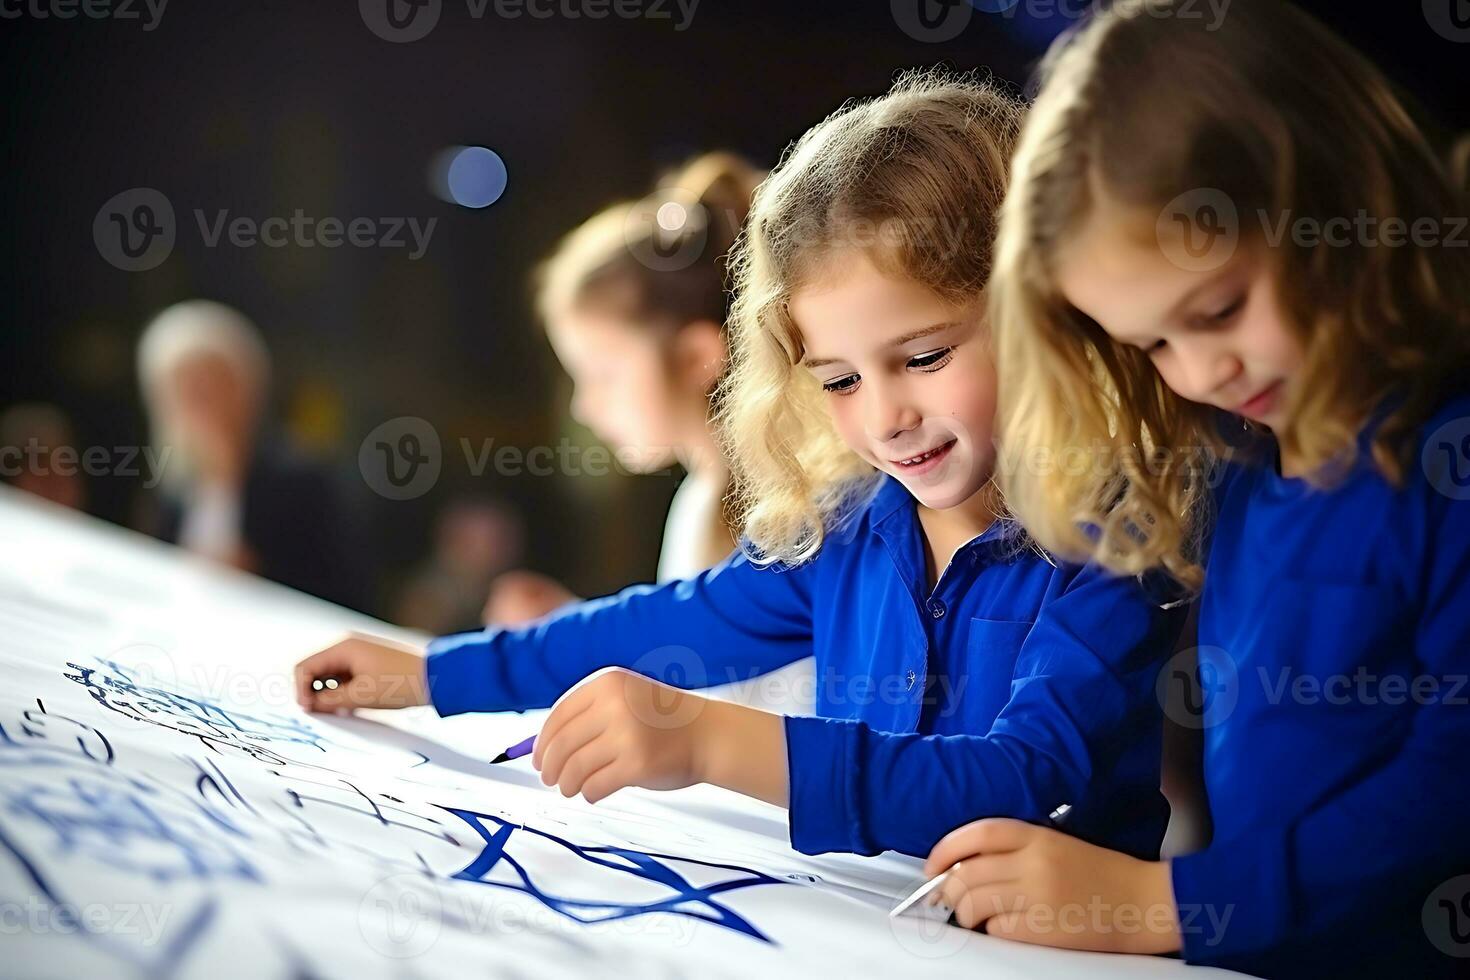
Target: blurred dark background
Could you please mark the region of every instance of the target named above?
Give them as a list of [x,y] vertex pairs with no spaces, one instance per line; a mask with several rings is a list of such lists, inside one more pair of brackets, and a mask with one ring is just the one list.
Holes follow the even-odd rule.
[[[465,0],[445,0],[435,29],[412,43],[389,43],[370,30],[358,3],[337,1],[173,0],[156,20],[140,0],[127,10],[138,19],[92,18],[50,0],[4,0],[0,28],[6,145],[0,273],[5,368],[0,407],[40,400],[65,412],[79,446],[140,446],[148,440],[135,371],[135,342],[151,315],[182,298],[208,297],[238,308],[258,323],[274,358],[270,428],[333,468],[365,533],[370,612],[384,615],[405,574],[430,550],[436,517],[458,499],[502,500],[525,522],[526,565],[554,575],[585,596],[651,577],[665,511],[679,476],[476,476],[461,447],[595,444],[566,412],[568,386],[531,312],[528,273],[566,231],[612,200],[640,196],[660,172],[703,150],[730,148],[769,168],[789,142],[849,97],[881,93],[902,67],[984,67],[1019,86],[1077,2],[1024,2],[1003,16],[982,0],[955,38],[930,41],[888,0],[840,3],[703,0],[688,14],[673,2],[634,4],[645,16],[567,17],[593,4],[556,0],[551,18],[472,16]],[[1416,2],[1353,5],[1312,0],[1307,7],[1377,61],[1449,133],[1467,128],[1470,44],[1447,39]],[[425,254],[413,260],[410,248],[205,245],[193,209],[210,216],[292,216],[438,219]],[[132,187],[158,188],[175,206],[179,239],[166,261],[150,271],[124,272],[103,260],[93,240],[93,219],[107,199]],[[398,502],[372,492],[358,471],[358,448],[371,429],[400,415],[428,419],[443,442],[443,473],[428,494]],[[470,210],[435,197],[426,174],[437,153],[454,144],[489,146],[506,162],[508,187],[493,206]],[[114,522],[131,523],[142,475],[89,478],[85,509]]]

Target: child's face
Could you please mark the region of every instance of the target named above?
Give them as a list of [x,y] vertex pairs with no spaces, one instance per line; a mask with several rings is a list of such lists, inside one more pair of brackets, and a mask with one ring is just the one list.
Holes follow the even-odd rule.
[[803,364],[824,387],[827,405],[836,429],[848,447],[873,466],[898,478],[921,504],[939,510],[962,504],[984,486],[992,472],[995,455],[993,440],[996,376],[981,324],[981,304],[956,309],[921,284],[884,275],[859,251],[829,262],[826,275],[792,295],[788,307],[807,348]]
[[551,320],[547,334],[560,361],[575,386],[570,407],[573,417],[618,451],[618,459],[635,472],[652,472],[671,464],[679,437],[677,393],[673,391],[658,335],[608,315],[587,311],[570,311]]
[[1258,250],[1241,247],[1220,267],[1202,271],[1189,271],[1169,259],[1150,226],[1147,237],[1130,233],[1140,227],[1137,213],[1107,202],[1097,205],[1079,233],[1063,249],[1058,262],[1058,282],[1066,301],[1098,323],[1115,341],[1146,351],[1163,381],[1180,397],[1230,411],[1271,427],[1281,426],[1292,385],[1304,357],[1277,301],[1274,279]]

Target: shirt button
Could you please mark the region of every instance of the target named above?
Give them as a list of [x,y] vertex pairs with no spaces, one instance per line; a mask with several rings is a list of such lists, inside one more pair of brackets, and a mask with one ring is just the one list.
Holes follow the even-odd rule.
[[930,600],[928,605],[931,616],[936,620],[942,618],[946,612],[945,604],[940,600],[936,598]]

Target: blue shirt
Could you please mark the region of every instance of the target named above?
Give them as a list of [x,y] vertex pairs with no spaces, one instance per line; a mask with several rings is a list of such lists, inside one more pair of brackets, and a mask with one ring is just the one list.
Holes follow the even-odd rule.
[[885,477],[875,493],[825,541],[817,557],[796,567],[757,567],[739,552],[694,578],[658,586],[634,586],[615,595],[579,604],[532,625],[443,637],[430,644],[427,670],[433,704],[441,714],[544,707],[593,670],[618,665],[687,689],[742,679],[815,655],[817,717],[786,717],[791,844],[805,853],[898,851],[924,856],[945,833],[973,819],[1001,815],[1042,822],[1060,804],[1069,803],[1068,831],[1137,855],[1156,856],[1169,811],[1159,791],[1161,709],[1154,692],[1156,674],[1177,629],[1177,616],[1162,612],[1135,581],[1072,565],[1054,565],[1031,550],[1019,549],[1000,522],[959,549],[930,592],[915,501],[898,481]]
[[[1365,451],[1347,479],[1325,491],[1279,475],[1273,465],[1230,466],[1218,492],[1218,515],[1201,600],[1199,631],[1206,783],[1214,822],[1214,841],[1205,851],[1173,861],[1175,901],[1205,929],[1184,935],[1185,958],[1271,976],[1329,975],[1420,976],[1470,973],[1470,963],[1435,949],[1428,933],[1448,935],[1450,911],[1429,900],[1435,887],[1470,868],[1470,584],[1470,473],[1470,399],[1459,399],[1426,425],[1402,488],[1395,488],[1373,467]],[[1463,953],[1470,953],[1470,899],[1454,910]],[[1215,943],[1204,907],[1231,918]],[[1422,440],[1438,429],[1450,452]],[[1457,418],[1459,429],[1439,430]]]

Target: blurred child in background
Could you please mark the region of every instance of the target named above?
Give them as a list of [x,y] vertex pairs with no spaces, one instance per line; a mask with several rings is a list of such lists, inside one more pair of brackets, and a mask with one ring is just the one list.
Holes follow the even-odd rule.
[[[752,193],[764,173],[730,153],[711,153],[693,160],[664,181],[649,197],[608,207],[569,234],[537,272],[537,307],[557,356],[573,382],[572,415],[616,450],[619,461],[634,472],[657,472],[676,463],[688,471],[672,502],[664,531],[657,574],[658,582],[691,576],[723,559],[736,545],[723,504],[730,485],[729,468],[711,427],[712,395],[727,360],[725,325],[728,301],[724,260],[743,224]],[[500,577],[485,607],[485,624],[513,625],[535,619],[577,597],[547,577],[521,571]]]

